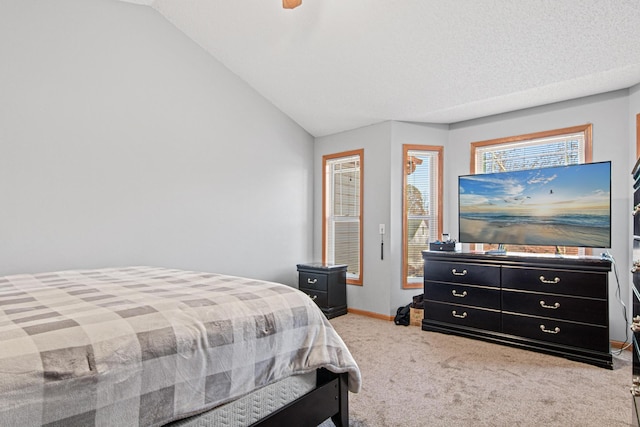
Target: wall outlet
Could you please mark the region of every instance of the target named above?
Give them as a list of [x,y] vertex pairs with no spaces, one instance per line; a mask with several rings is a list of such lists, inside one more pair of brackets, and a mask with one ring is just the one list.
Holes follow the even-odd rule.
[[385,224],[379,224],[379,233],[382,235],[386,234],[385,233]]

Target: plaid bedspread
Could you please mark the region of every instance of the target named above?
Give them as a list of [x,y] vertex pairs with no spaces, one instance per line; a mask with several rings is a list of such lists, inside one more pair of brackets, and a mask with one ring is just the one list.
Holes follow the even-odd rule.
[[349,372],[349,389],[356,393],[360,387],[360,372],[348,349],[319,309],[305,294],[285,285],[223,275],[148,267],[132,267],[119,269],[80,270],[0,277],[0,426],[156,426],[214,407],[239,397],[257,388],[294,374],[307,372],[323,366],[334,372]]

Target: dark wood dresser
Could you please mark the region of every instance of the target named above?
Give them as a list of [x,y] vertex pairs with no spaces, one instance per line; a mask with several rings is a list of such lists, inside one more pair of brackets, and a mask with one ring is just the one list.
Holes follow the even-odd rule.
[[608,273],[611,269],[611,261],[595,257],[560,257],[525,254],[492,255],[481,253],[437,252],[424,251],[424,318],[421,329],[460,335],[552,354],[612,369],[612,356],[610,351],[608,301]]
[[308,264],[298,264],[297,268],[299,275],[299,289],[304,292],[312,298],[323,312],[328,319],[342,315],[347,313],[346,280],[347,265],[339,264],[310,263]]
[[632,323],[631,328],[633,332],[632,343],[633,341],[632,358],[632,385],[631,389],[632,401],[632,425],[636,426],[640,426],[640,159],[638,159],[632,171],[633,179],[633,198],[634,202],[633,211],[633,266],[631,270],[632,276]]

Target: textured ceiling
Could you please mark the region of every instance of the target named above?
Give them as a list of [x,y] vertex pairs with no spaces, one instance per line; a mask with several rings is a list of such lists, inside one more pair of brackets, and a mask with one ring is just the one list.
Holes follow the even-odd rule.
[[439,123],[450,123],[629,87],[640,82],[640,0],[634,0],[457,0],[305,0],[297,9],[285,10],[279,0],[122,0],[152,7],[314,136],[322,136],[387,120]]

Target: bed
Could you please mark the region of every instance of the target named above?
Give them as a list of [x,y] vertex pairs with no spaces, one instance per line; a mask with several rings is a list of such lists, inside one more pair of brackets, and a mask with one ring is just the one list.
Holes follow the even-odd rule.
[[[102,426],[225,425],[316,425],[330,417],[337,426],[348,426],[348,391],[358,392],[361,385],[360,371],[347,347],[316,305],[301,291],[281,284],[218,274],[151,267],[128,267],[0,276],[0,418],[3,424],[21,426]],[[281,399],[268,410],[256,410],[255,402],[274,396],[277,386],[302,379],[297,386],[298,392]],[[224,415],[225,411],[234,411],[234,404],[254,414]],[[213,416],[212,420],[217,424],[202,424],[199,420]]]

